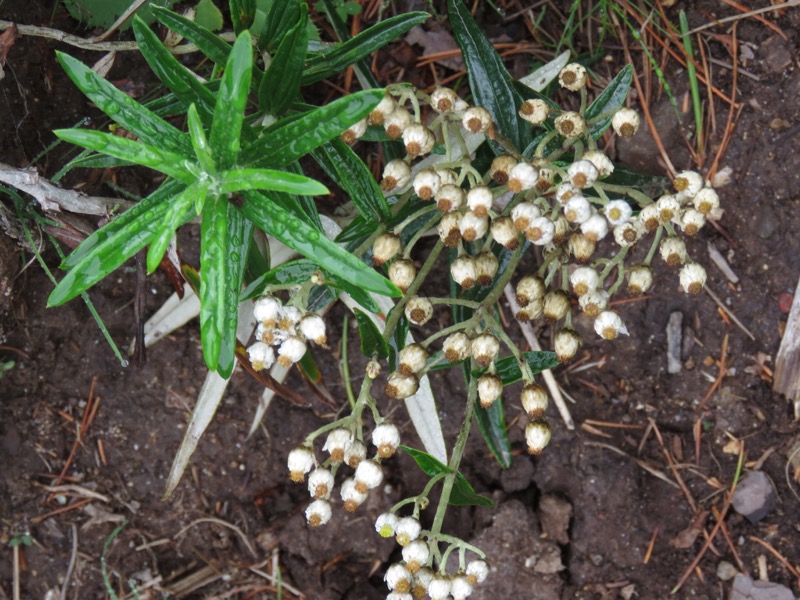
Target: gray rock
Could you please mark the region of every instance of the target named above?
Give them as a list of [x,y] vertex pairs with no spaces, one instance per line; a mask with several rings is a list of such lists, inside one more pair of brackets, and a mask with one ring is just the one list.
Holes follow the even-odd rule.
[[735,490],[732,502],[733,508],[752,523],[756,523],[762,519],[774,508],[776,501],[776,493],[767,475],[761,471],[754,471],[747,474],[741,481]]
[[792,591],[788,588],[780,584],[755,580],[743,574],[737,574],[734,580],[730,600],[796,600]]
[[718,578],[722,581],[727,581],[732,579],[736,576],[738,572],[735,566],[729,562],[722,560],[718,565],[716,570],[716,574]]

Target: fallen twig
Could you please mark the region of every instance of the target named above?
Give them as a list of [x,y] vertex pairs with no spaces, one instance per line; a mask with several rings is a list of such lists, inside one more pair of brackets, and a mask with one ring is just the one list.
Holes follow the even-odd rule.
[[753,341],[755,341],[755,337],[742,323],[729,308],[726,307],[715,293],[707,285],[703,287],[706,292],[743,332]]
[[764,13],[800,5],[800,0],[790,0],[780,4],[769,6],[754,10],[741,14],[723,18],[692,29],[687,33],[691,34],[711,28],[726,23],[756,16]]

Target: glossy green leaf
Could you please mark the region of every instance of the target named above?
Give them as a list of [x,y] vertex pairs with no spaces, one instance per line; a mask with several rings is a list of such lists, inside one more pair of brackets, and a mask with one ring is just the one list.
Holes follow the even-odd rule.
[[[464,475],[458,472],[454,483],[448,505],[459,506],[478,506],[490,508],[495,505],[488,497],[477,494]],[[455,471],[431,455],[423,451],[406,446],[401,444],[400,449],[407,453],[427,476],[432,477],[442,474],[449,474]]]
[[237,38],[231,53],[227,61],[216,103],[209,139],[209,144],[218,169],[230,169],[236,164],[240,146],[240,138],[252,73],[252,40],[248,31],[244,31]]
[[502,400],[498,399],[489,409],[484,409],[478,404],[475,410],[476,420],[482,436],[490,451],[502,468],[510,468],[512,459],[510,442],[508,438]]
[[221,173],[219,183],[221,193],[229,193],[247,190],[265,190],[278,191],[293,194],[300,194],[317,195],[328,194],[329,190],[321,183],[305,176],[287,172],[267,169],[244,168],[246,169],[235,169]]
[[360,260],[325,237],[323,233],[304,222],[299,218],[277,205],[261,193],[253,191],[244,191],[246,200],[240,210],[261,229],[279,240],[302,255],[314,261],[326,271],[368,291],[395,297],[401,295],[400,290],[380,274],[366,265]]
[[180,35],[195,44],[204,55],[219,66],[224,66],[232,49],[230,45],[212,32],[181,15],[167,9],[153,6],[153,12],[157,20],[173,32]]
[[280,45],[294,23],[296,23],[298,18],[297,16],[300,10],[300,0],[279,0],[273,2],[267,15],[264,29],[259,40],[259,46],[267,48],[270,52],[274,52]]
[[633,65],[626,65],[609,84],[586,109],[586,118],[593,138],[598,139],[609,127],[614,113],[621,108],[624,104],[631,86],[633,75]]
[[328,286],[340,291],[345,292],[357,303],[369,312],[376,314],[381,314],[382,310],[368,292],[342,279],[330,275],[325,279]]
[[186,184],[192,183],[195,179],[195,175],[189,170],[192,165],[187,161],[187,157],[150,145],[119,136],[87,129],[62,129],[52,132],[58,137],[67,142],[159,171]]
[[157,35],[140,19],[135,16],[133,22],[133,29],[140,51],[150,67],[156,75],[172,92],[185,108],[195,103],[204,123],[210,125],[215,102],[214,93],[175,58],[159,39]]
[[259,88],[259,104],[262,111],[268,114],[277,115],[282,115],[299,94],[309,37],[307,6],[301,3],[298,20],[284,37],[274,55]]
[[231,18],[234,28],[235,33],[238,35],[243,29],[250,29],[254,21],[257,9],[256,0],[230,0],[229,5]]
[[78,88],[102,111],[118,124],[134,134],[143,142],[173,153],[189,155],[192,151],[188,136],[157,115],[134,100],[109,82],[99,76],[81,62],[66,54],[57,52],[57,58],[62,67]]
[[322,381],[322,375],[314,359],[312,352],[307,351],[297,364],[298,367],[304,376],[313,383],[318,384]]
[[379,185],[366,165],[345,142],[336,138],[312,152],[313,157],[328,175],[346,194],[353,202],[359,212],[368,223],[375,223],[390,218],[391,214],[390,208]]
[[362,354],[366,357],[372,357],[376,356],[382,359],[386,359],[389,354],[389,349],[386,341],[377,326],[366,313],[358,309],[353,310],[357,322],[361,343],[360,347]]
[[[524,358],[530,367],[533,374],[538,374],[545,370],[554,368],[560,364],[555,353],[547,351],[531,351],[522,353]],[[522,375],[519,364],[514,356],[509,356],[502,359],[495,361],[495,367],[496,373],[501,379],[505,387],[521,379]],[[473,371],[472,375],[475,377],[479,376],[487,370],[483,370]]]
[[[151,243],[147,253],[147,273],[152,273],[157,269],[180,223],[184,222],[187,218],[187,213],[191,210],[193,202],[197,206],[198,199],[202,198],[198,203],[202,205],[208,190],[208,182],[197,182],[188,187],[170,201],[168,211],[163,218],[157,235]],[[194,212],[188,218],[192,218],[198,213]]]
[[200,0],[196,6],[195,21],[197,24],[211,31],[218,31],[222,29],[223,25],[223,17],[222,13],[211,0]]
[[303,85],[308,85],[322,80],[339,73],[349,66],[361,60],[401,36],[413,27],[422,23],[428,19],[430,15],[424,12],[410,12],[386,19],[368,28],[347,41],[333,46],[331,50],[321,54],[309,60],[303,73],[302,81]]
[[80,155],[68,163],[64,170],[68,171],[77,168],[112,168],[130,166],[134,165],[133,162],[103,155],[98,153],[93,152],[87,155]]
[[[216,174],[216,166],[207,137],[198,113],[195,104],[191,104],[187,111],[187,123],[194,152],[200,166],[205,173],[212,175]],[[197,213],[201,213],[201,205],[198,205]]]
[[472,17],[467,6],[463,0],[448,0],[448,15],[455,39],[461,51],[468,75],[470,87],[475,98],[475,104],[488,110],[492,116],[496,129],[505,137],[511,141],[518,150],[524,149],[530,141],[531,137],[530,125],[518,116],[518,110],[522,102],[512,85],[512,79],[495,49]]
[[269,286],[278,285],[299,285],[308,281],[315,272],[319,270],[319,266],[311,260],[303,258],[284,263],[268,271],[249,283],[245,289],[241,294],[240,299],[242,301],[260,296],[264,294]]
[[256,162],[264,166],[281,167],[290,164],[321,145],[338,136],[354,123],[367,116],[383,97],[385,91],[381,89],[356,92],[339,99],[325,106],[317,108],[299,117],[294,116],[277,123],[260,138],[242,150],[240,164],[250,164]]

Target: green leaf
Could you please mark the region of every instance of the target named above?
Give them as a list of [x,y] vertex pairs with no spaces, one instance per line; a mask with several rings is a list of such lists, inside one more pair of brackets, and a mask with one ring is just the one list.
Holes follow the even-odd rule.
[[275,0],[266,16],[266,24],[259,40],[259,47],[266,47],[270,52],[274,52],[280,45],[292,26],[298,19],[297,15],[300,9],[300,4],[299,0]]
[[296,365],[307,379],[313,383],[318,384],[322,381],[322,375],[313,357],[312,352],[307,351]]
[[[65,4],[68,11],[74,18],[92,27],[99,27],[103,29],[109,29],[117,20],[132,5],[132,0],[65,0]],[[153,17],[149,9],[153,2],[163,5],[172,5],[176,0],[148,0],[136,12],[136,16],[141,18],[146,22],[152,22]],[[119,29],[123,31],[128,28],[130,22],[126,22]]]
[[478,425],[485,442],[490,451],[502,468],[510,468],[512,459],[510,442],[508,438],[502,400],[498,398],[489,409],[484,409],[478,404],[475,412]]
[[320,265],[324,270],[365,290],[388,296],[396,297],[401,295],[400,290],[384,277],[366,265],[360,260],[325,237],[323,233],[277,205],[265,196],[256,191],[244,191],[246,200],[240,209],[244,214],[266,233],[278,239],[287,246]]
[[[456,476],[449,501],[449,505],[456,506],[478,506],[490,508],[495,504],[487,497],[478,494],[460,471]],[[399,448],[411,456],[423,472],[430,477],[442,474],[448,474],[455,473],[452,469],[431,455],[423,451],[402,445]]]
[[[193,148],[199,164],[204,172],[211,175],[216,174],[216,167],[206,134],[196,108],[195,104],[191,104],[188,109],[187,114],[187,123]],[[201,205],[198,205],[197,213],[201,213]]]
[[223,25],[223,17],[222,13],[211,0],[200,0],[196,6],[195,22],[199,25],[211,31],[218,31],[222,29]]
[[173,32],[180,35],[196,45],[203,54],[219,66],[224,66],[232,49],[230,45],[212,32],[192,21],[172,11],[163,8],[153,7],[153,12],[157,20]]
[[531,135],[530,126],[517,114],[522,100],[512,87],[512,80],[500,57],[473,18],[463,0],[448,0],[448,14],[455,39],[461,50],[468,75],[470,87],[475,98],[475,104],[488,110],[492,116],[496,129],[513,143],[518,150],[524,149],[530,141]]
[[633,79],[633,65],[626,65],[609,84],[595,99],[586,110],[586,119],[589,124],[592,137],[597,140],[609,128],[613,116],[625,103]]
[[102,111],[118,124],[134,134],[144,142],[170,152],[188,155],[192,152],[188,136],[131,98],[126,94],[98,75],[81,62],[66,54],[57,51],[57,58],[62,67],[78,88]]
[[259,106],[264,113],[275,115],[282,115],[299,94],[309,37],[307,8],[306,4],[301,4],[299,18],[295,24],[284,37],[273,57],[259,88]]
[[312,156],[320,165],[326,173],[347,195],[367,222],[374,223],[391,218],[391,211],[382,191],[371,172],[364,163],[345,142],[337,138],[332,140],[312,152]]
[[256,0],[230,0],[229,4],[231,19],[237,36],[242,30],[251,28],[255,19],[257,9],[256,4]]
[[191,166],[186,157],[160,148],[123,137],[97,131],[84,129],[63,129],[52,132],[59,138],[70,143],[157,170],[186,184],[192,183],[196,177],[190,170]]
[[[547,351],[531,351],[522,353],[524,358],[530,367],[533,374],[538,374],[545,370],[554,368],[560,364],[555,353]],[[522,378],[522,376],[519,364],[514,356],[509,356],[495,362],[496,373],[501,379],[504,386],[514,383]],[[471,372],[473,377],[478,377],[487,370],[485,369]]]
[[[174,198],[170,200],[168,212],[163,218],[158,234],[150,245],[147,254],[147,273],[152,273],[157,269],[180,223],[186,220],[186,213],[190,210],[193,203],[202,205],[210,185],[206,182],[195,182]],[[187,218],[195,217],[196,212]]]
[[278,122],[260,138],[243,149],[240,164],[250,164],[256,162],[265,166],[278,167],[290,164],[324,143],[338,136],[354,123],[367,116],[383,97],[384,89],[355,92],[325,106],[314,109],[299,117],[293,116]]
[[387,343],[377,326],[366,313],[358,309],[354,309],[354,315],[358,324],[359,333],[361,340],[361,352],[366,357],[372,357],[376,355],[382,359],[386,359],[389,354],[389,348]]
[[243,169],[234,169],[220,174],[220,192],[229,193],[247,190],[268,190],[284,192],[292,194],[304,194],[313,195],[330,194],[329,190],[321,183],[305,176],[277,170],[247,168]]
[[345,42],[334,46],[331,50],[309,60],[303,73],[302,80],[303,85],[308,85],[325,79],[342,71],[349,66],[368,56],[405,33],[413,27],[424,22],[430,15],[424,12],[410,12],[392,17],[372,26]]
[[319,270],[319,265],[308,259],[299,259],[284,263],[268,271],[250,282],[240,296],[240,301],[242,301],[260,296],[264,294],[269,286],[276,285],[299,285],[309,281],[313,274]]
[[329,287],[345,292],[351,296],[353,300],[368,311],[374,314],[381,314],[382,310],[377,304],[369,293],[357,286],[353,285],[346,281],[328,274],[326,282]]
[[231,53],[227,61],[216,103],[209,142],[218,169],[230,169],[236,164],[240,146],[240,138],[252,73],[252,40],[249,32],[245,30],[237,38]]

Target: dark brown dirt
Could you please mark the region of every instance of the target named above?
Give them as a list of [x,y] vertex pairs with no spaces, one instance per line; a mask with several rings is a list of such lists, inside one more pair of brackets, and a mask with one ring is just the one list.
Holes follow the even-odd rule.
[[[709,228],[689,244],[692,255],[709,266],[709,286],[751,331],[755,340],[723,321],[711,297],[688,298],[678,290],[676,274],[658,268],[655,293],[646,300],[618,306],[632,336],[611,344],[596,341],[589,322],[576,321],[587,342],[587,370],[558,368],[557,377],[577,402],[570,406],[579,429],[568,432],[553,410],[554,442],[539,459],[525,456],[517,402],[506,404],[516,456],[511,470],[499,470],[475,431],[463,470],[477,490],[495,499],[496,509],[451,509],[446,529],[484,548],[496,570],[473,598],[666,598],[704,543],[704,533],[683,547],[673,541],[695,520],[687,493],[699,510],[721,510],[738,465],[730,440],[744,440],[744,469],[762,468],[777,489],[778,504],[756,525],[731,511],[724,522],[745,568],[757,579],[759,557],[766,556],[767,577],[800,593],[800,582],[754,538],[768,542],[796,568],[800,568],[800,485],[787,468],[787,452],[800,433],[785,399],[772,393],[767,376],[755,368],[758,352],[775,358],[785,319],[778,297],[794,290],[800,270],[797,233],[800,229],[800,70],[797,63],[800,11],[793,9],[777,19],[788,40],[752,20],[742,21],[737,36],[754,54],[744,66],[759,80],[740,77],[738,100],[742,103],[735,134],[722,165],[732,167],[732,183],[720,190],[725,212],[720,231]],[[407,456],[389,462],[386,485],[352,516],[335,507],[334,518],[324,529],[308,530],[302,512],[307,502],[305,489],[288,482],[285,456],[307,433],[331,419],[330,409],[318,402],[302,409],[280,400],[272,402],[262,428],[249,440],[246,435],[261,389],[247,374],[238,371],[173,500],[161,502],[165,479],[204,376],[197,325],[186,326],[149,350],[147,366],[123,368],[114,358],[81,300],[57,309],[44,308],[52,284],[36,264],[17,275],[0,331],[0,361],[17,361],[0,382],[0,543],[0,598],[12,597],[12,541],[27,535],[32,543],[21,550],[22,598],[108,598],[102,575],[104,544],[111,586],[120,597],[161,597],[161,589],[176,598],[274,598],[278,574],[286,597],[367,599],[386,597],[382,576],[388,564],[400,558],[395,545],[374,535],[373,518],[394,502],[421,489],[425,480]],[[22,37],[10,51],[1,83],[0,161],[24,166],[53,142],[52,129],[72,125],[94,112],[54,63],[52,43]],[[128,265],[94,288],[89,295],[117,343],[125,347],[133,336],[134,267]],[[676,598],[727,598],[732,584],[716,578],[719,562],[736,560],[720,534]],[[100,494],[90,504],[78,504],[85,492],[48,490],[71,452],[91,388],[100,407],[64,482]],[[433,378],[448,443],[454,439],[462,407],[463,385],[456,372]],[[682,312],[686,344],[681,374],[667,375],[665,326],[673,311]],[[1,18],[45,25],[51,8],[13,0],[0,6]],[[317,352],[327,387],[340,403],[345,399],[336,353]],[[172,291],[160,274],[148,280],[147,314],[154,312]],[[695,410],[718,372],[717,361],[727,335],[728,374],[702,410]],[[692,26],[729,13],[711,1],[686,7]],[[725,256],[742,281],[733,286],[706,257],[709,242]],[[142,79],[144,70],[127,57],[109,77]],[[15,243],[17,256],[0,273],[0,283],[27,264],[29,255]],[[48,176],[60,166],[63,149],[44,154],[37,167]],[[418,446],[402,407],[395,406],[407,443]],[[183,595],[178,587],[193,573],[207,581]],[[646,143],[626,150],[629,156],[653,156]],[[54,26],[81,33],[73,22],[58,15]],[[712,41],[711,55],[729,62],[726,51]],[[590,419],[624,426],[581,428]],[[290,383],[306,394],[306,384],[295,375]],[[55,269],[56,253],[45,251],[46,261]],[[719,82],[729,81],[730,73],[719,66]],[[710,515],[702,524],[709,532],[717,521]],[[112,542],[109,536],[124,520],[126,525]],[[98,57],[68,50],[90,63]],[[719,130],[725,114],[721,107],[717,114]],[[672,73],[679,93],[681,73]]]

